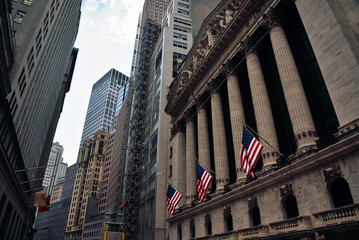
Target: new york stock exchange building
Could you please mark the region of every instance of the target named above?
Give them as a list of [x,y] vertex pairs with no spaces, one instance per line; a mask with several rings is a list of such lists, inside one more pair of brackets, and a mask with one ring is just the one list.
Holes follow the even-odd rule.
[[[174,240],[187,239],[321,239],[359,239],[359,2],[355,0],[222,0],[204,20],[192,47],[170,87],[165,110],[171,117],[171,132],[169,165],[171,174],[169,182],[185,193],[173,215],[168,214],[168,239]],[[251,128],[254,135],[264,146],[254,172],[254,180],[240,170],[240,157],[243,123]],[[204,202],[198,204],[196,178],[196,160],[210,172],[214,178]]]

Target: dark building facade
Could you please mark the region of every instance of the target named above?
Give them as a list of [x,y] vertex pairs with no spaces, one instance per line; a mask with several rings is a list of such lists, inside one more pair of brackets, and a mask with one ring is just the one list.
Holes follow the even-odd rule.
[[55,203],[50,205],[50,211],[41,213],[37,215],[35,226],[36,232],[34,236],[34,240],[45,240],[49,239],[58,240],[63,240],[65,236],[66,226],[72,195],[73,186],[75,181],[76,172],[77,168],[77,163],[67,168],[65,180],[63,186],[61,200]]
[[[167,181],[178,187],[183,197],[174,215],[168,215],[169,239],[356,239],[358,235],[359,187],[357,182],[359,166],[359,110],[358,106],[359,40],[359,2],[352,0],[321,0],[317,1],[303,0],[290,1],[282,0],[223,0],[213,10],[204,21],[176,79],[171,84],[165,111],[172,117],[170,145],[172,163],[167,170]],[[243,124],[248,125],[264,147],[256,167],[254,180],[240,170],[240,154]],[[215,172],[214,180],[205,203],[197,204],[196,159],[207,169]]]
[[1,133],[0,174],[0,239],[31,239],[34,232],[32,228],[35,217],[34,200],[35,192],[41,190],[41,184],[45,169],[49,153],[66,92],[69,91],[74,66],[76,61],[77,51],[72,49],[76,36],[79,22],[81,1],[66,2],[62,1],[15,1],[1,0],[0,5],[0,98],[1,105],[0,124]]

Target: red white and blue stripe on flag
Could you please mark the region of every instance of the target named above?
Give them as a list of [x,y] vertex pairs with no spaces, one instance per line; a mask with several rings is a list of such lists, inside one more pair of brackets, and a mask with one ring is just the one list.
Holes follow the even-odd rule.
[[256,138],[254,138],[250,132],[243,126],[243,133],[241,151],[241,167],[245,174],[251,174],[252,178],[254,177],[253,170],[260,156],[261,150],[262,152],[263,147]]
[[197,163],[197,181],[198,195],[198,199],[199,203],[203,202],[203,201],[205,197],[209,186],[213,178],[210,174],[201,167],[201,165]]
[[180,200],[181,200],[182,196],[182,195],[178,192],[170,185],[168,185],[168,189],[166,199],[168,211],[172,214],[173,214],[176,207]]

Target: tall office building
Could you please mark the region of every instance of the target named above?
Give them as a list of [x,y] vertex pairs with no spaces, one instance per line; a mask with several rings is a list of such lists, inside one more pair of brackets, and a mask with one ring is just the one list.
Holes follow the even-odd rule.
[[81,138],[81,144],[87,139],[93,137],[94,133],[98,130],[109,131],[110,127],[112,126],[115,115],[116,108],[116,104],[120,88],[128,82],[129,78],[125,75],[121,73],[114,69],[109,70],[103,77],[96,82],[93,86],[90,98],[83,130]]
[[[198,27],[210,11],[219,1],[191,1],[169,1],[167,14],[163,16],[162,26],[159,31],[155,33],[148,28],[150,18],[142,29],[141,39],[138,50],[140,54],[135,75],[138,87],[135,94],[133,115],[131,123],[138,121],[138,127],[130,127],[130,136],[133,140],[129,145],[130,153],[127,168],[126,202],[129,198],[131,202],[125,210],[126,223],[130,223],[134,226],[127,226],[131,235],[126,237],[144,239],[166,239],[166,208],[164,199],[166,194],[166,176],[168,157],[168,135],[167,130],[171,119],[164,112],[167,91],[183,60],[191,47],[195,34],[192,29],[193,24]],[[146,50],[150,60],[144,58]],[[136,217],[135,213],[140,216],[135,224]],[[153,42],[148,43],[148,38]],[[158,37],[153,37],[156,33]]]
[[97,208],[100,195],[100,188],[102,180],[104,156],[105,156],[109,132],[98,130],[93,136],[93,138],[84,141],[82,147],[75,180],[72,197],[67,224],[65,239],[81,239],[82,237],[83,226],[86,222],[92,216],[97,214]]
[[[170,232],[165,239],[339,239],[352,240],[358,237],[359,177],[359,111],[358,100],[359,60],[358,56],[359,42],[359,1],[303,0],[292,1],[286,0],[222,0],[205,19],[176,77],[170,86],[165,110],[171,117],[172,121],[167,132],[169,134],[167,180],[184,196],[174,214],[166,214]],[[255,177],[246,176],[241,170],[241,148],[244,124],[264,146],[254,171]],[[197,183],[196,159],[214,177],[211,190],[202,204],[197,201]]]
[[35,192],[40,190],[45,168],[36,168],[40,166],[46,166],[58,119],[61,112],[65,95],[69,90],[74,66],[76,61],[77,51],[72,49],[77,33],[80,14],[81,1],[17,1],[1,0],[0,5],[1,46],[0,57],[1,77],[0,83],[1,113],[0,117],[1,129],[1,159],[0,220],[0,239],[19,239],[30,238],[33,233],[32,226],[34,213],[33,208],[33,197]]
[[34,240],[46,240],[50,239],[55,240],[63,240],[65,236],[66,227],[72,195],[77,169],[77,164],[74,164],[66,169],[66,174],[64,180],[62,184],[63,185],[61,193],[61,197],[60,201],[52,202],[50,204],[51,208],[50,211],[41,213],[37,215],[35,226],[36,232],[34,236]]
[[57,178],[60,177],[60,174],[64,175],[64,170],[66,170],[67,165],[65,165],[65,167],[61,166],[63,160],[62,156],[64,148],[57,142],[56,142],[52,144],[52,146],[48,161],[42,185],[47,188],[47,195],[51,195],[52,194],[52,190],[55,184],[57,184]]
[[[14,27],[16,42],[14,62],[9,72],[12,91],[8,96],[9,103],[25,166],[31,168],[41,165],[46,165],[58,118],[52,119],[62,108],[62,104],[57,105],[57,101],[63,103],[63,95],[61,91],[71,56],[74,42],[78,31],[81,1],[48,1],[32,1],[12,2],[13,7]],[[29,178],[35,180],[35,176],[40,177],[44,172],[44,168],[37,171],[28,171]],[[32,182],[33,187],[40,187],[42,180]],[[50,139],[50,145],[45,145]]]
[[142,14],[142,20],[145,20],[150,19],[160,24],[166,14],[169,1],[170,0],[146,0],[144,3]]

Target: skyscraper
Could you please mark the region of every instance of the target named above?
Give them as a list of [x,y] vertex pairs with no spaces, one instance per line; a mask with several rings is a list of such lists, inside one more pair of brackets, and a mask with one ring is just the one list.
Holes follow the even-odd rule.
[[[78,31],[81,1],[47,1],[30,1],[18,2],[12,1],[16,42],[14,62],[9,72],[12,91],[8,96],[10,107],[24,162],[27,168],[35,167],[39,165],[46,165],[48,156],[58,119],[57,112],[62,110],[62,103],[57,106],[57,102],[63,103],[62,84],[67,77],[65,75],[68,68],[75,39]],[[44,168],[27,172],[31,180],[42,176]],[[33,187],[40,187],[42,180],[31,182]],[[50,141],[50,146],[45,144]],[[52,119],[53,115],[57,117]]]
[[81,139],[81,143],[87,139],[92,137],[94,133],[98,130],[109,131],[115,117],[116,105],[120,88],[128,82],[129,78],[125,75],[121,73],[114,69],[109,70],[103,77],[96,82],[93,86],[87,110],[86,117],[82,134]]
[[34,218],[33,203],[34,193],[40,190],[45,168],[37,166],[46,166],[58,119],[61,112],[65,95],[69,90],[77,53],[73,46],[77,33],[79,21],[81,0],[70,1],[17,1],[1,0],[0,5],[0,50],[0,123],[1,133],[0,198],[0,239],[19,239],[30,238],[33,233],[32,227]]
[[139,53],[135,77],[137,86],[134,101],[134,109],[131,122],[130,134],[129,156],[127,160],[127,176],[125,213],[127,228],[127,237],[131,239],[166,239],[166,223],[165,219],[166,211],[165,200],[167,164],[170,160],[168,156],[168,134],[167,129],[171,119],[164,112],[167,91],[183,60],[191,47],[195,34],[192,29],[192,25],[198,27],[210,11],[219,1],[184,1],[176,0],[168,2],[168,11],[162,18],[162,26],[155,23],[145,12],[151,13],[151,8],[152,1],[146,1],[143,13],[141,35],[138,49]]
[[82,237],[83,226],[88,219],[97,213],[99,196],[101,183],[103,174],[103,159],[106,153],[106,149],[109,133],[99,129],[93,136],[93,138],[85,140],[81,149],[80,159],[77,170],[69,213],[66,230],[66,234],[65,239],[81,239]]
[[[52,146],[47,165],[42,185],[47,188],[47,195],[51,195],[53,186],[57,183],[57,179],[61,173],[64,175],[63,171],[63,167],[60,167],[60,163],[61,164],[63,160],[62,156],[64,148],[57,142],[54,142]],[[65,168],[66,170],[66,165]]]

